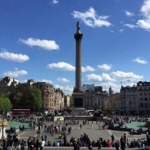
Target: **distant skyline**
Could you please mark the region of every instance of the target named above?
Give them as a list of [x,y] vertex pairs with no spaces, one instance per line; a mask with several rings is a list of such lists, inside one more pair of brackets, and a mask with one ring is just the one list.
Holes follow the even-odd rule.
[[60,88],[67,94],[71,94],[75,85],[75,43],[74,34],[76,31],[76,22],[80,21],[80,29],[83,34],[82,45],[82,84],[94,84],[98,86],[102,86],[105,91],[111,86],[114,92],[119,92],[121,86],[133,85],[140,81],[150,81],[150,41],[150,0],[139,0],[135,1],[127,0],[57,0],[15,0],[11,1],[7,0],[0,0],[0,18],[1,22],[0,27],[0,77],[10,76],[16,79],[20,82],[25,82],[29,79],[33,79],[36,81],[43,81],[53,84],[55,88]]

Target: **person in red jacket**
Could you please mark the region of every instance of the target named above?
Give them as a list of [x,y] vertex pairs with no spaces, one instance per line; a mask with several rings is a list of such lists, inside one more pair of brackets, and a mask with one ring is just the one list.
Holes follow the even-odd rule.
[[107,142],[107,147],[110,147],[111,145],[111,143],[109,139]]

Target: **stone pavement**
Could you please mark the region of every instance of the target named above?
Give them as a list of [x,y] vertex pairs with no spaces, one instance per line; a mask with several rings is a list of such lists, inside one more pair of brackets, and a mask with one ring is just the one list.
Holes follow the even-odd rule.
[[[91,124],[92,122],[88,122],[90,123],[85,125],[81,128],[83,129],[80,129],[79,125],[69,125],[66,127],[72,127],[72,132],[71,134],[67,134],[67,140],[70,141],[71,137],[78,138],[85,133],[88,135],[89,135],[90,139],[93,140],[97,141],[100,137],[101,138],[108,140],[108,139],[111,140],[111,135],[113,134],[115,137],[115,139],[119,140],[121,136],[126,132],[122,131],[118,131],[103,129],[105,130],[99,130],[99,128],[98,124],[95,123],[97,122],[93,122],[93,127],[92,129]],[[37,129],[35,130],[31,129],[27,129],[21,132],[18,132],[20,139],[24,139],[26,142],[30,135],[32,137],[37,137]],[[41,135],[47,135],[47,141],[51,141],[53,143],[55,141],[59,141],[59,134],[55,134],[52,136],[48,133],[43,132]],[[73,150],[73,147],[44,147],[44,149],[48,149],[53,150],[53,149],[58,150]],[[129,141],[132,141],[134,139],[145,139],[146,137],[146,135],[144,134],[142,135],[140,135],[128,136]],[[102,147],[102,150],[115,150],[115,148],[106,148]],[[81,149],[79,150],[88,150],[88,148],[86,147],[81,147]],[[133,150],[133,148],[126,148],[126,150]],[[93,150],[97,150],[99,148],[95,147],[94,146]],[[46,122],[47,125],[50,123]],[[79,124],[82,123],[81,121]],[[128,134],[127,131],[126,133]],[[138,150],[140,150],[139,148]],[[1,147],[0,149],[1,150]]]
[[[78,138],[85,133],[88,135],[89,135],[90,139],[96,141],[100,138],[106,139],[107,140],[111,140],[111,136],[112,134],[114,135],[116,140],[120,140],[121,136],[126,132],[124,131],[120,131],[110,130],[104,129],[100,130],[98,124],[95,123],[97,122],[93,122],[93,129],[91,126],[92,121],[88,124],[83,126],[81,130],[79,126],[80,125],[71,125],[72,129],[72,133],[67,135],[67,139],[70,140],[72,136],[77,139]],[[128,136],[129,142],[133,140],[134,139],[139,139],[137,138],[144,139],[146,138],[146,136],[147,135],[144,134],[140,135]],[[56,134],[53,137],[49,136],[52,142],[53,141],[58,140],[58,136],[60,135]],[[50,134],[44,133],[43,134],[43,135],[47,134],[48,135]],[[125,133],[129,134],[128,132]],[[69,124],[68,127],[70,126]]]

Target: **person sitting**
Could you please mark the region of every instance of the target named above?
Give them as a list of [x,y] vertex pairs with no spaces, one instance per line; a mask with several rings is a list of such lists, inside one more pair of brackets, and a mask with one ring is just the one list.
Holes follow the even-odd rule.
[[107,147],[110,147],[111,145],[111,144],[110,140],[107,140]]

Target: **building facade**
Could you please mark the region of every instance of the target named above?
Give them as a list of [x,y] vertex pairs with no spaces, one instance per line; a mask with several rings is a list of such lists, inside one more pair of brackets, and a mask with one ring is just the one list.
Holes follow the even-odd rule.
[[58,89],[55,89],[55,95],[54,102],[55,110],[60,110],[64,108],[64,92],[63,94],[62,90]]
[[89,85],[85,84],[82,86],[82,90],[83,90],[85,95],[84,102],[84,106],[85,108],[90,110],[97,109],[103,110],[104,108],[104,103],[108,96],[107,92],[103,91],[101,86],[96,86],[93,84]]
[[43,106],[41,107],[48,109],[49,111],[53,111],[55,107],[54,102],[54,97],[55,99],[54,95],[54,91],[55,93],[53,85],[45,82],[37,82],[33,85],[35,86],[41,90],[42,92]]
[[122,113],[131,114],[150,114],[150,82],[146,82],[140,81],[140,83],[139,81],[135,87],[135,85],[131,87],[128,86],[124,87],[122,85],[120,92],[121,98],[120,96],[121,100],[121,111]]
[[64,98],[64,109],[67,109],[71,107],[71,96],[69,95],[65,95]]

